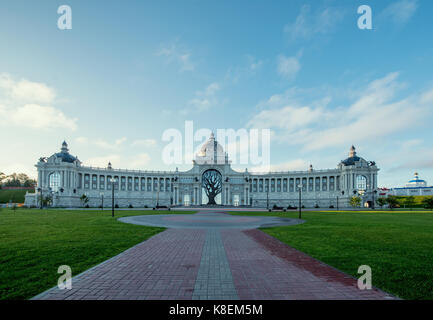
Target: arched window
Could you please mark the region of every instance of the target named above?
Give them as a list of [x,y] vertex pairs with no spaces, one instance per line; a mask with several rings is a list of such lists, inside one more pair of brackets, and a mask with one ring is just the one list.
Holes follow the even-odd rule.
[[362,175],[358,175],[356,178],[356,189],[359,191],[365,191],[367,188],[367,179],[366,177]]
[[60,184],[60,175],[58,172],[54,172],[49,175],[49,187],[50,187],[52,191],[56,192],[59,190]]

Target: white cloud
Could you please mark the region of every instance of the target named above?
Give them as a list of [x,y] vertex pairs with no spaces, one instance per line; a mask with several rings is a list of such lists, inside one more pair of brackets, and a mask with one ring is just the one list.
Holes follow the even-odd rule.
[[33,82],[25,80],[21,80],[13,86],[11,91],[12,97],[18,100],[27,102],[50,103],[55,99],[55,93],[53,89],[49,87],[42,83]]
[[325,111],[321,109],[314,109],[308,106],[303,106],[299,107],[295,106],[286,106],[282,108],[274,110],[264,110],[252,118],[248,124],[249,126],[262,129],[276,127],[293,131],[300,129],[316,121],[319,121],[325,115]]
[[20,127],[25,127],[35,129],[50,129],[65,128],[73,131],[77,129],[77,118],[70,118],[60,110],[53,106],[56,97],[55,90],[42,83],[34,82],[26,80],[15,81],[9,74],[0,74],[0,111],[5,125],[10,125]]
[[162,56],[166,58],[166,63],[171,64],[169,63],[174,63],[178,65],[180,72],[188,71],[192,71],[195,69],[195,65],[191,60],[191,54],[189,50],[184,47],[186,46],[181,45],[177,39],[175,42],[162,48],[157,52],[157,56]]
[[113,154],[105,156],[89,158],[84,160],[83,163],[87,166],[91,166],[105,168],[107,167],[110,161],[113,167],[113,168],[122,169],[126,168],[127,169],[146,170],[146,166],[150,163],[151,157],[146,153],[141,153],[136,155],[130,156],[126,156],[117,154]]
[[309,5],[303,5],[299,14],[293,23],[289,23],[284,27],[284,31],[288,36],[291,41],[299,39],[310,39],[316,34],[326,34],[332,32],[337,24],[341,21],[344,16],[344,12],[337,8],[333,7],[329,7],[321,11],[317,11],[312,13]]
[[265,173],[270,171],[274,172],[289,171],[304,171],[308,170],[310,164],[304,160],[302,159],[297,159],[283,163],[278,164],[269,166],[259,166],[251,168],[250,172],[256,172],[261,173],[261,172]]
[[26,164],[19,162],[11,162],[5,166],[2,166],[1,172],[6,173],[4,174],[9,175],[13,173],[24,173],[28,175],[29,177],[33,178],[37,178],[37,174],[35,172],[35,167],[32,165]]
[[296,75],[299,71],[301,69],[301,65],[298,58],[294,56],[292,57],[287,57],[281,54],[278,58],[277,70],[279,74],[286,78],[290,80],[294,79]]
[[410,20],[415,13],[418,7],[418,0],[401,0],[396,2],[395,2],[386,7],[382,13],[382,15],[393,20],[394,22],[399,24],[403,24]]
[[221,88],[218,82],[213,82],[206,87],[203,91],[198,91],[195,93],[195,97],[188,101],[189,106],[181,111],[182,114],[187,114],[193,112],[201,112],[205,111],[218,104],[218,100],[216,96],[217,93]]
[[132,169],[142,169],[146,167],[150,162],[151,158],[150,157],[147,153],[141,153],[133,157],[129,163],[128,161],[128,163]]
[[9,118],[10,121],[17,126],[28,127],[36,129],[46,129],[65,128],[69,129],[73,131],[77,129],[76,123],[76,119],[69,119],[64,113],[57,109],[53,107],[49,106],[43,106],[35,104],[28,104],[14,109],[10,115]]
[[255,73],[258,69],[260,69],[263,64],[263,61],[255,58],[255,57],[251,55],[247,55],[248,68],[251,73]]
[[292,105],[262,111],[253,117],[248,124],[251,127],[269,127],[275,131],[273,137],[290,145],[301,145],[303,150],[317,150],[335,146],[348,145],[365,141],[373,141],[385,136],[411,128],[414,123],[421,123],[430,111],[430,104],[425,103],[425,93],[415,95],[400,99],[394,98],[399,90],[403,85],[397,81],[398,73],[391,73],[385,77],[371,82],[369,86],[359,94],[357,100],[347,107],[331,108],[329,105],[330,99],[324,99],[321,103],[304,106]]
[[136,140],[132,142],[132,146],[145,147],[152,147],[156,145],[157,144],[156,140],[152,139],[139,139],[141,140]]
[[[88,158],[83,160],[84,165],[89,166],[105,168],[107,167],[109,162],[111,162],[113,166],[113,167],[120,168],[124,168],[121,166],[122,162],[122,158],[120,155],[116,154],[113,154],[105,156]],[[127,167],[126,165],[125,168]]]
[[115,150],[119,149],[119,147],[125,143],[127,139],[128,138],[124,137],[117,139],[113,142],[109,142],[105,140],[100,138],[92,139],[85,137],[80,136],[82,137],[77,137],[75,140],[76,143],[83,145],[89,145],[98,147],[102,149]]

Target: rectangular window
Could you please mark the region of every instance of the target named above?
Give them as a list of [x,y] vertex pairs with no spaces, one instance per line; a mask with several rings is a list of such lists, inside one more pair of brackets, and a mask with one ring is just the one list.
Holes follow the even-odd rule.
[[162,178],[161,177],[160,181],[159,185],[160,183],[159,189],[160,187],[160,191],[164,191],[164,179]]
[[126,179],[125,177],[121,177],[121,188],[122,192],[124,190],[126,190]]
[[166,182],[165,191],[168,192],[170,191],[170,179],[168,178],[167,177]]
[[311,193],[314,189],[314,180],[313,178],[309,178],[308,189]]
[[263,179],[260,179],[259,182],[259,192],[263,192]]
[[335,182],[335,178],[334,177],[330,177],[329,180],[329,185],[330,183],[329,188],[330,191],[334,191]]
[[100,190],[104,190],[105,188],[105,176],[100,176],[99,179]]
[[287,192],[288,188],[287,179],[283,179],[283,192]]
[[139,179],[140,178],[136,177],[134,179],[134,189],[135,191],[139,191]]
[[128,191],[132,191],[132,177],[128,177]]
[[290,178],[289,183],[289,192],[294,192],[294,179],[292,178]]
[[258,183],[257,179],[254,179],[253,184],[253,192],[257,192],[258,190]]
[[295,187],[296,191],[299,191],[300,179],[301,178],[296,178],[295,183]]
[[307,191],[307,178],[302,178],[302,190],[303,192]]
[[112,184],[111,180],[112,178],[111,176],[107,176],[107,190],[111,190]]
[[146,179],[145,178],[141,178],[141,191],[145,191]]
[[275,179],[271,179],[271,192],[275,192]]
[[152,180],[149,176],[149,178],[147,178],[147,191],[151,191],[152,189]]
[[85,189],[89,189],[90,185],[90,176],[87,174],[85,174],[84,179],[84,187]]
[[315,191],[320,191],[320,177],[316,177],[315,182]]
[[97,189],[97,175],[92,175],[92,189]]
[[277,179],[277,192],[281,192],[281,179]]
[[327,191],[327,177],[323,177],[322,180],[322,191]]

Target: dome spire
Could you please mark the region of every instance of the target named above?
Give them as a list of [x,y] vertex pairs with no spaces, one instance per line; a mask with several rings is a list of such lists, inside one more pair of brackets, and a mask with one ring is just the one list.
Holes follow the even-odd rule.
[[61,152],[66,153],[69,151],[68,147],[68,143],[67,145],[66,141],[63,141],[62,145]]
[[356,148],[352,145],[349,152],[349,157],[355,157],[356,155]]

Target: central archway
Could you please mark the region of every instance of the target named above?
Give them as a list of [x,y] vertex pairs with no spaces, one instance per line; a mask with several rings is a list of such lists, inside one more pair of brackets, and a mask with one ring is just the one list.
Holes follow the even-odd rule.
[[208,200],[207,204],[212,205],[221,204],[220,195],[222,191],[222,176],[220,172],[214,169],[209,169],[204,172],[202,176],[202,188],[203,188]]

